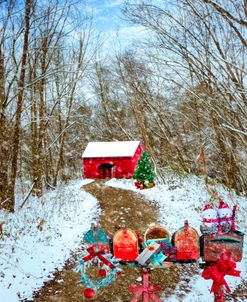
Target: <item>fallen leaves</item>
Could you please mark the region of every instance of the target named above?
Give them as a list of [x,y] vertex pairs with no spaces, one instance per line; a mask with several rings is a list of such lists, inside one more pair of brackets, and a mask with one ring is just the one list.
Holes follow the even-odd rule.
[[45,221],[46,220],[42,219],[41,220],[37,227],[38,230],[41,231],[43,230],[43,227],[45,223]]

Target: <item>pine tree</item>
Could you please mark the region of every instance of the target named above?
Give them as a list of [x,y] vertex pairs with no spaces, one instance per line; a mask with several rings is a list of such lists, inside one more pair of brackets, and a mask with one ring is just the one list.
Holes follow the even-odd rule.
[[135,179],[139,182],[143,182],[148,181],[149,183],[153,183],[154,179],[154,174],[150,159],[150,155],[149,151],[143,151],[143,152],[140,159],[139,159],[137,167],[134,173],[134,179]]

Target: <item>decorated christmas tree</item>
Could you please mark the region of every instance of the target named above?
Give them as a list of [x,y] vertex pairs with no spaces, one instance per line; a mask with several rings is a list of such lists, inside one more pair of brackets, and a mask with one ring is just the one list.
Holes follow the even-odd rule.
[[146,188],[150,188],[154,186],[154,174],[152,165],[150,159],[150,155],[149,151],[143,151],[143,152],[140,159],[139,159],[137,167],[134,173],[134,179],[136,180],[135,184],[137,188],[143,189]]

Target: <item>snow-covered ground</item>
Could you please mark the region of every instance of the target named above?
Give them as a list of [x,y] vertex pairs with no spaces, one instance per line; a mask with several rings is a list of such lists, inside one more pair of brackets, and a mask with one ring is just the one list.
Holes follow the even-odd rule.
[[[98,219],[100,212],[97,200],[81,188],[82,185],[92,181],[90,180],[77,180],[52,192],[47,193],[41,198],[30,197],[22,209],[17,209],[24,197],[19,194],[15,213],[9,214],[4,211],[0,211],[0,223],[5,222],[3,226],[4,240],[0,240],[0,301],[16,302],[23,298],[31,299],[34,290],[42,286],[44,281],[51,279],[55,268],[61,269],[72,251],[77,249],[80,245],[83,234],[89,229],[92,222]],[[107,182],[107,185],[134,191],[143,194],[146,198],[159,206],[160,212],[160,222],[171,234],[183,225],[184,220],[188,219],[190,225],[199,231],[201,210],[210,196],[205,189],[203,179],[196,177],[190,177],[179,181],[175,180],[172,184],[160,185],[148,190],[139,190],[135,188],[132,180],[119,180],[113,179]],[[209,292],[212,282],[203,279],[200,275],[201,271],[191,278],[183,275],[183,282],[188,282],[187,287],[192,290],[183,293],[183,298],[178,299],[178,295],[181,297],[181,287],[177,286],[177,289],[173,296],[162,298],[168,302],[182,301],[189,302],[200,301],[204,302],[212,301],[213,297]],[[217,190],[227,203],[232,207],[235,202],[239,205],[236,219],[237,229],[246,233],[247,229],[246,223],[247,215],[246,207],[247,198],[233,195],[229,199],[229,192],[219,185]],[[243,280],[247,278],[247,266],[246,237],[245,240],[243,261],[237,265],[241,272],[241,278],[225,277],[232,290]],[[38,226],[42,227],[40,231]]]
[[75,251],[80,245],[83,234],[89,229],[92,222],[97,220],[100,213],[97,200],[92,196],[81,189],[82,185],[91,182],[91,180],[77,180],[46,194],[41,198],[30,197],[22,209],[17,209],[23,199],[18,193],[19,205],[17,201],[15,213],[9,214],[4,211],[0,211],[0,223],[4,222],[3,226],[4,240],[0,240],[0,302],[16,302],[23,298],[31,299],[34,290],[42,286],[44,281],[51,279],[55,268],[61,269],[68,258],[69,258],[71,251]]
[[[144,195],[148,200],[153,202],[159,206],[160,212],[160,222],[171,234],[183,226],[184,220],[188,219],[190,226],[194,227],[200,235],[199,229],[201,220],[200,214],[204,205],[209,199],[209,195],[205,188],[203,178],[193,176],[182,180],[177,181],[175,180],[172,184],[158,185],[151,189],[142,190],[136,189],[133,183],[133,180],[122,180],[112,179],[106,183],[107,185],[124,189],[135,191]],[[212,296],[209,292],[213,281],[203,279],[199,274],[189,279],[187,287],[192,290],[181,299],[179,301],[188,302],[193,302],[198,301],[205,302],[212,301]],[[228,192],[223,186],[219,185],[217,187],[217,191],[223,198],[226,203],[232,208],[235,203],[238,205],[236,220],[237,229],[245,233],[247,232],[247,227],[246,223],[247,217],[247,198],[236,196],[232,191],[230,197]],[[247,277],[247,254],[246,247],[247,239],[245,236],[244,245],[244,255],[241,263],[237,263],[237,269],[241,270],[241,278],[226,276],[225,278],[229,285],[232,291]],[[170,302],[178,302],[178,297],[177,292],[169,298],[165,297],[163,301]],[[181,292],[179,296],[181,297]],[[241,301],[245,300],[237,300]]]

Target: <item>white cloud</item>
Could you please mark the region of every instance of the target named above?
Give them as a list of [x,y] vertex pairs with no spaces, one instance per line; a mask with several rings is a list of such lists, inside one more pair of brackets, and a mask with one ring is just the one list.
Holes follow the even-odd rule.
[[131,26],[127,26],[120,28],[117,30],[108,30],[104,31],[102,37],[103,39],[102,52],[100,57],[104,56],[109,57],[109,56],[122,51],[133,43],[135,43],[139,40],[144,39],[148,36],[149,32],[149,31],[138,25],[135,25]]
[[119,6],[123,4],[124,2],[124,0],[117,0],[113,1],[108,1],[108,3],[106,5],[107,8],[111,8]]

